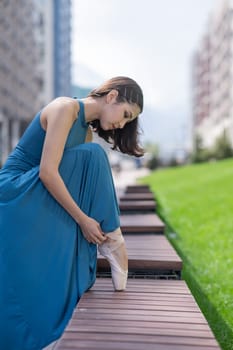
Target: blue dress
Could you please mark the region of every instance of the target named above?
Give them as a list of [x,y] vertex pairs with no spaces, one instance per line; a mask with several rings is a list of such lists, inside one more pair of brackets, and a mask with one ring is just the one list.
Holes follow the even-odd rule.
[[[79,226],[74,220],[50,194],[39,179],[39,166],[45,133],[40,125],[40,111],[35,117],[0,171],[0,350],[39,350],[61,336],[81,295],[93,285],[96,275],[97,250],[95,245],[87,242],[82,233]],[[62,160],[60,164],[59,171],[71,195],[82,210],[89,216],[97,220],[104,232],[110,232],[119,227],[119,211],[112,176],[107,157],[104,151],[97,143],[84,143],[88,127],[85,119],[83,102],[79,101],[80,107],[79,116],[74,123],[68,136]]]

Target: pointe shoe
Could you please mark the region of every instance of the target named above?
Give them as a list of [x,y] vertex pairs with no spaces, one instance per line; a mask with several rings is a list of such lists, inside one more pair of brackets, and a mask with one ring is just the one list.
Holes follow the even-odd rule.
[[110,263],[112,278],[113,285],[115,290],[120,291],[125,289],[127,281],[128,273],[128,259],[127,252],[124,239],[121,232],[120,227],[118,229],[112,232],[106,234],[107,239],[100,245],[98,247],[99,253],[105,257],[108,261]]

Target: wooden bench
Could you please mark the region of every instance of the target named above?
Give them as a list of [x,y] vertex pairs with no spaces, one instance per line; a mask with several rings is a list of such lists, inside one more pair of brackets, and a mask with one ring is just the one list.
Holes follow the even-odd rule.
[[137,200],[131,201],[133,200],[125,201],[124,200],[119,202],[119,207],[122,214],[123,214],[126,212],[138,213],[139,212],[154,212],[156,208],[156,204],[154,200]]
[[154,194],[149,192],[147,193],[127,193],[120,196],[119,200],[122,201],[126,201],[143,200],[154,200]]
[[220,348],[204,317],[184,281],[173,281],[137,279],[129,279],[126,292],[114,292],[110,279],[97,279],[93,288],[84,294],[74,312],[73,316],[61,338],[53,347],[54,350],[69,350],[73,349],[82,350],[150,350],[216,350]]
[[[126,291],[122,292],[114,292],[110,278],[97,278],[96,282],[92,289],[84,294],[77,306],[69,323],[60,340],[50,345],[47,350],[126,350],[216,350],[220,348],[204,317],[184,281],[169,279],[169,276],[180,275],[183,263],[165,236],[153,233],[163,233],[165,225],[156,214],[143,214],[121,215],[121,228],[125,236],[129,260],[129,276],[137,278],[129,278]],[[140,204],[136,203],[142,201],[152,201],[155,207],[154,196],[148,191],[135,190],[135,186],[128,186],[132,188],[121,198],[120,205],[121,210],[139,210]],[[110,276],[110,268],[106,259],[98,255],[97,273]],[[152,203],[147,204],[146,210],[152,209]],[[162,275],[168,280],[158,279]],[[156,275],[151,279],[151,274]]]
[[125,193],[146,193],[150,192],[151,193],[150,187],[147,185],[128,185],[125,190]]
[[[155,276],[159,275],[168,278],[180,278],[182,267],[182,262],[180,258],[165,236],[161,235],[148,234],[143,236],[137,235],[124,235],[128,253],[129,276]],[[100,255],[98,255],[97,269],[98,273],[110,273],[110,266],[106,259]]]
[[120,223],[121,229],[123,233],[142,233],[140,234],[152,232],[153,233],[164,233],[165,225],[159,217],[155,214],[138,214],[136,215],[132,214],[129,214],[125,215],[121,215],[120,218]]

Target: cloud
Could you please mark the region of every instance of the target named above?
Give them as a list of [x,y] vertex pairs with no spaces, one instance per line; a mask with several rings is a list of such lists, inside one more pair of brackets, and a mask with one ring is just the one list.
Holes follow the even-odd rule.
[[104,81],[104,77],[102,76],[94,70],[83,63],[78,61],[79,62],[74,63],[72,67],[72,80],[74,84],[85,87],[92,87],[94,88],[99,85]]
[[165,145],[171,142],[175,144],[184,131],[184,124],[190,124],[191,112],[191,57],[205,29],[209,13],[215,4],[215,0],[143,0],[103,0],[99,2],[95,0],[89,0],[81,1],[73,0],[74,7],[73,16],[73,27],[74,31],[73,40],[73,62],[79,66],[79,78],[84,64],[90,69],[98,73],[91,78],[91,74],[83,70],[83,80],[87,79],[89,86],[92,78],[94,86],[99,77],[105,79],[118,75],[127,75],[136,80],[143,88],[146,106],[156,111],[157,119],[151,119],[154,112],[149,113],[145,123],[148,135],[153,138],[154,134]]
[[149,107],[146,106],[143,112],[139,118],[143,133],[141,137],[142,141],[145,142],[149,141],[158,144],[161,152],[172,153],[174,148],[183,148],[187,149],[190,147],[191,129],[191,121],[190,114],[189,110],[177,106],[174,110],[162,110]]

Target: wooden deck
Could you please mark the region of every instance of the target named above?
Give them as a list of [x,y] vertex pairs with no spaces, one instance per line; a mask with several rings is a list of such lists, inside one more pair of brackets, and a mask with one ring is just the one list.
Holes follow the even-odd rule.
[[83,350],[143,350],[213,350],[220,349],[206,321],[184,281],[142,280],[129,279],[127,290],[123,292],[114,292],[112,286],[111,279],[97,279],[95,286],[89,292],[85,293],[74,312],[73,316],[62,337],[52,349],[59,350],[68,350],[72,349]]
[[126,187],[125,192],[126,193],[146,193],[150,192],[151,194],[151,191],[148,185],[130,185]]
[[135,184],[133,185],[128,185],[125,187],[125,191],[129,190],[133,190],[131,191],[135,192],[139,190],[149,190],[151,193],[150,186],[147,184]]
[[140,233],[140,234],[152,232],[155,233],[163,233],[165,228],[165,225],[161,219],[155,214],[136,214],[138,215],[131,214],[127,214],[125,215],[121,215],[120,217],[120,221],[121,229],[123,233]]
[[147,193],[126,193],[120,196],[120,201],[127,201],[132,200],[130,201],[139,200],[153,200],[155,199],[153,194],[149,192]]
[[[182,261],[173,248],[165,236],[161,235],[156,235],[152,234],[150,235],[124,235],[125,239],[128,253],[129,275],[138,274],[140,275],[148,273],[149,275],[153,271],[154,275],[167,275],[168,277],[175,276],[179,278],[182,267]],[[109,272],[110,270],[109,264],[105,258],[98,254],[98,272]]]
[[[120,207],[124,208],[131,207],[139,211],[147,201],[147,209],[141,213],[126,214],[120,216],[121,228],[124,235],[127,247],[129,260],[129,276],[135,278],[129,278],[126,291],[122,292],[114,292],[111,279],[99,277],[92,289],[84,294],[79,302],[67,327],[60,340],[50,345],[47,350],[144,350],[221,350],[213,334],[185,282],[177,279],[169,279],[169,275],[180,277],[182,266],[181,260],[163,233],[165,226],[161,219],[155,214],[148,213],[151,201],[155,204],[153,195],[148,189],[142,187],[128,186],[127,193],[120,197]],[[110,268],[108,262],[98,254],[98,272],[100,276],[110,275]],[[137,204],[143,200],[143,205]]]
[[131,212],[135,213],[146,212],[154,212],[156,208],[156,204],[154,200],[137,200],[131,201],[133,200],[125,201],[125,200],[119,202],[119,207],[122,215],[125,212]]

